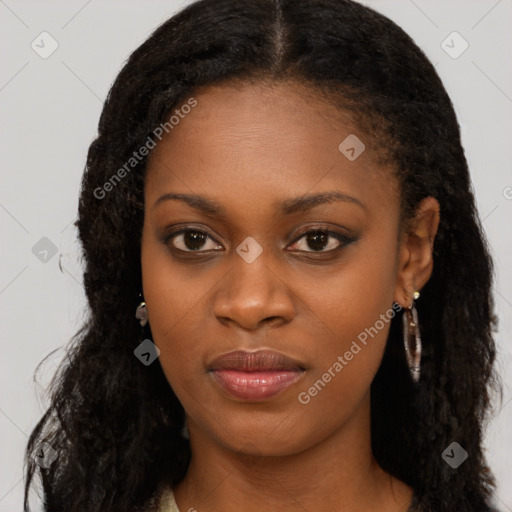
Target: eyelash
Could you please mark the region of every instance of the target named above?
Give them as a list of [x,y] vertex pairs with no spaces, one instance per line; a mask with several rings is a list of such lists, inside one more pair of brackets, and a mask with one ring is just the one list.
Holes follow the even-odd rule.
[[[333,255],[337,253],[351,243],[358,239],[355,237],[351,237],[333,230],[326,226],[319,225],[310,227],[305,231],[299,234],[291,244],[292,246],[304,238],[307,234],[318,232],[328,235],[330,238],[334,238],[341,243],[336,247],[327,251],[322,250],[320,251],[295,251],[297,252],[309,255],[314,254],[318,255],[325,254]],[[204,235],[217,244],[222,245],[207,232],[199,228],[187,227],[169,234],[164,238],[164,242],[168,245],[171,245],[171,250],[178,253],[185,254],[205,254],[213,251],[217,251],[216,249],[208,250],[185,250],[174,247],[170,242],[177,236],[189,232],[198,233]]]

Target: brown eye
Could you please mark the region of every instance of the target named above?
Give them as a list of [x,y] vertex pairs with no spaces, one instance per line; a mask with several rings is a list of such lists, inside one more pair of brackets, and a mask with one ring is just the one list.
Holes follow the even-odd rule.
[[[186,252],[217,250],[223,248],[206,233],[202,231],[189,229],[187,230],[182,230],[173,234],[168,237],[167,242],[170,242],[173,247],[181,251]],[[211,241],[208,248],[207,240],[211,240]]]
[[320,231],[310,231],[306,236],[306,240],[307,246],[311,248],[315,251],[322,251],[328,244],[330,236],[328,233]]
[[337,250],[355,240],[340,233],[326,229],[313,229],[302,234],[294,243],[291,247],[291,250],[296,250],[306,252],[311,252],[324,253]]

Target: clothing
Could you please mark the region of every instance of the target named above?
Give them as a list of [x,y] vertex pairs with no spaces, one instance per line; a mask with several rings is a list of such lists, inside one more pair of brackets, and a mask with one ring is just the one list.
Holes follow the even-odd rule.
[[[170,489],[168,489],[163,493],[161,502],[162,504],[160,512],[180,512],[177,505],[175,500],[173,491]],[[407,510],[407,512],[421,512],[422,509],[419,506],[418,499],[414,493],[410,506]]]
[[176,503],[172,489],[166,488],[162,495],[161,500],[161,506],[159,512],[180,512]]

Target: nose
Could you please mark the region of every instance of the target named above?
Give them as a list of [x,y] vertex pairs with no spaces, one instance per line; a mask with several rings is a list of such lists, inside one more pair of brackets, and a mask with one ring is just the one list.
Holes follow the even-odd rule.
[[225,325],[234,324],[247,330],[258,329],[262,324],[267,323],[277,326],[288,323],[293,319],[295,312],[293,294],[290,288],[270,265],[270,255],[268,251],[264,251],[255,261],[248,263],[238,255],[234,256],[232,269],[223,279],[217,292],[214,297],[214,313],[217,319]]

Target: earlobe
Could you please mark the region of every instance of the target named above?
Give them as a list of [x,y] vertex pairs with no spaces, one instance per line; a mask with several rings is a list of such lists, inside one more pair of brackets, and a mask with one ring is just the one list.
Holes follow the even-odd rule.
[[438,201],[432,197],[427,197],[421,201],[414,216],[407,224],[406,231],[402,237],[400,244],[397,281],[394,300],[406,308],[410,303],[413,292],[422,288],[430,278],[433,270],[433,250],[435,237],[438,229],[440,218],[440,207]]

